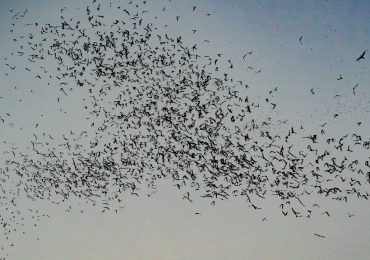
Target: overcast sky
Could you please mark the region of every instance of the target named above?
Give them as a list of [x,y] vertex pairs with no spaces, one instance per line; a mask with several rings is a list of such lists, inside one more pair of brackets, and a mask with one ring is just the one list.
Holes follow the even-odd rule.
[[[339,136],[351,131],[367,136],[370,125],[370,82],[369,57],[359,63],[354,60],[370,46],[370,1],[276,1],[218,0],[182,1],[148,0],[146,9],[153,17],[158,16],[157,23],[172,36],[183,35],[183,41],[191,46],[198,42],[198,49],[202,54],[216,56],[219,52],[232,60],[236,68],[231,74],[236,80],[243,79],[250,85],[248,94],[255,99],[263,99],[268,91],[277,86],[279,90],[273,98],[279,108],[270,116],[283,120],[288,119],[296,124],[303,124],[307,130],[318,129],[320,124],[328,122],[328,132]],[[26,200],[20,202],[20,207],[29,208],[31,204],[51,218],[41,218],[36,227],[29,225],[19,228],[26,233],[19,232],[11,235],[15,246],[9,249],[9,259],[61,260],[130,259],[368,259],[370,252],[369,202],[353,200],[346,204],[320,200],[322,207],[330,209],[332,213],[330,218],[317,213],[311,219],[284,217],[273,199],[261,202],[264,211],[254,211],[241,199],[231,199],[211,206],[209,202],[200,198],[188,204],[172,186],[165,182],[151,198],[128,198],[122,211],[101,214],[101,210],[86,205],[76,204],[72,212],[65,212],[66,208],[45,201],[33,202]],[[86,128],[85,115],[80,106],[81,93],[63,100],[66,114],[60,112],[60,107],[55,106],[56,90],[38,82],[32,75],[21,69],[7,77],[6,59],[14,49],[13,35],[9,32],[15,22],[18,35],[32,33],[24,24],[37,21],[42,24],[57,20],[60,15],[60,9],[66,6],[65,12],[77,17],[90,1],[24,0],[0,0],[0,55],[1,59],[0,94],[0,116],[7,119],[7,113],[12,115],[5,125],[0,122],[1,153],[13,145],[22,148],[28,147],[34,133],[50,133],[57,138],[70,131],[78,131]],[[12,18],[13,14],[27,9],[26,18],[16,21]],[[248,66],[261,70],[260,74],[250,70]],[[325,239],[318,238],[314,233],[325,234]],[[0,245],[8,242],[0,235]],[[124,7],[130,2],[121,0],[120,4]],[[107,15],[117,15],[106,8]],[[243,60],[243,54],[254,51]],[[354,96],[352,88],[359,83]],[[23,63],[14,63],[18,67],[23,67]],[[355,124],[362,121],[361,129]],[[335,112],[341,115],[334,120]],[[193,4],[197,6],[196,11],[192,11]],[[315,203],[317,198],[311,198],[311,203]],[[355,215],[349,219],[348,212]],[[167,11],[160,11],[165,5]],[[119,1],[111,1],[115,6]],[[176,15],[181,18],[176,22]],[[344,80],[337,80],[341,75]]]

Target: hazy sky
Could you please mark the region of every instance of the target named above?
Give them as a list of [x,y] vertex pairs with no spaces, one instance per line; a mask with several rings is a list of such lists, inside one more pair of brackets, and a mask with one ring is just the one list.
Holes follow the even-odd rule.
[[[355,131],[366,136],[370,125],[370,84],[369,55],[359,63],[354,60],[365,50],[370,50],[370,1],[292,1],[202,0],[198,1],[178,0],[148,0],[146,8],[153,17],[158,16],[157,23],[162,26],[168,23],[167,33],[174,36],[183,34],[185,44],[198,43],[198,49],[202,54],[215,56],[220,53],[234,61],[235,69],[231,73],[234,78],[246,80],[250,86],[249,95],[256,99],[265,97],[266,93],[277,86],[279,90],[273,98],[279,109],[270,116],[283,120],[287,119],[298,124],[304,124],[307,129],[319,129],[319,124],[328,122],[328,132],[339,135]],[[17,233],[11,236],[15,246],[9,250],[9,259],[51,260],[140,259],[368,259],[370,254],[370,208],[369,202],[352,200],[346,204],[320,200],[322,207],[330,209],[333,215],[329,218],[318,213],[310,219],[283,216],[273,199],[261,202],[264,211],[254,211],[241,199],[231,199],[211,206],[209,202],[200,198],[192,204],[182,200],[182,194],[165,182],[151,198],[128,198],[122,211],[102,214],[100,210],[84,205],[76,205],[71,213],[66,213],[64,207],[41,201],[34,206],[48,214],[51,218],[42,218],[37,227],[25,225],[22,229],[26,234]],[[6,112],[12,115],[7,124],[0,123],[1,154],[13,144],[21,149],[28,146],[34,132],[40,133],[45,132],[61,138],[62,134],[86,128],[85,114],[80,108],[81,95],[77,94],[62,101],[67,114],[60,113],[59,108],[54,105],[57,90],[41,84],[30,74],[23,70],[9,76],[5,76],[5,59],[13,50],[13,35],[9,32],[12,23],[16,22],[17,34],[27,34],[31,32],[24,24],[37,21],[41,24],[56,20],[60,14],[60,9],[66,6],[66,12],[78,14],[91,1],[23,0],[0,0],[0,56],[2,60],[0,83],[0,116],[6,118]],[[11,18],[14,12],[28,10],[26,18],[15,21]],[[25,200],[20,203],[20,207],[31,208],[32,202]],[[250,70],[247,66],[262,69],[260,74]],[[250,51],[254,52],[243,61],[242,56]],[[327,238],[319,239],[314,233],[324,234]],[[356,96],[351,90],[358,83]],[[6,242],[4,237],[0,235],[0,245]],[[334,113],[340,113],[339,119],[333,119]],[[119,1],[124,8],[129,1]],[[362,122],[362,128],[355,127],[358,121]],[[191,7],[195,4],[197,8],[194,13]],[[348,218],[348,212],[353,213],[354,217]],[[16,67],[22,67],[23,63],[16,63]],[[166,11],[160,11],[166,5]],[[192,29],[198,29],[194,35]],[[12,14],[7,9],[14,9]],[[343,80],[336,80],[341,75]]]

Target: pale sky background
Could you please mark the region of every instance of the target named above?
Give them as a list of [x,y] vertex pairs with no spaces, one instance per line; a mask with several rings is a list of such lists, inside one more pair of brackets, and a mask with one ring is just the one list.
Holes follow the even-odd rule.
[[[199,198],[192,204],[181,199],[183,195],[165,182],[151,198],[128,198],[123,209],[116,214],[112,212],[101,214],[101,210],[82,205],[76,205],[71,213],[66,213],[64,207],[41,201],[33,204],[28,200],[21,201],[19,207],[28,208],[34,207],[47,214],[51,218],[41,218],[37,227],[26,225],[18,230],[26,231],[12,234],[13,247],[8,250],[9,259],[47,260],[146,259],[370,259],[370,205],[368,201],[352,200],[346,204],[320,200],[323,209],[330,209],[333,215],[329,218],[318,213],[309,219],[283,216],[273,200],[262,201],[263,211],[252,211],[242,199],[232,199],[210,206],[209,201]],[[370,50],[370,1],[307,1],[187,0],[148,0],[146,8],[153,17],[158,15],[157,24],[168,24],[167,33],[174,35],[183,35],[184,41],[190,45],[198,41],[199,52],[214,56],[220,53],[234,61],[235,68],[232,73],[235,78],[246,80],[250,86],[249,95],[257,99],[265,97],[268,91],[278,86],[279,90],[273,99],[280,109],[272,117],[304,125],[307,130],[319,128],[319,123],[328,122],[327,131],[337,136],[353,131],[369,136],[367,132],[370,126],[370,84],[369,55],[359,63],[354,60],[365,50]],[[9,32],[13,21],[8,9],[19,11],[28,10],[26,18],[16,21],[17,34],[28,34],[25,23],[37,21],[41,24],[56,20],[60,13],[60,9],[67,5],[66,12],[78,14],[77,8],[83,10],[89,1],[23,0],[0,0],[0,56],[2,61],[0,73],[0,116],[6,118],[6,112],[12,115],[7,124],[0,123],[1,160],[3,151],[8,150],[12,143],[22,149],[28,146],[34,132],[46,132],[60,138],[63,133],[85,129],[88,125],[83,119],[86,115],[80,111],[80,97],[78,93],[65,99],[62,107],[68,112],[65,116],[54,103],[58,89],[49,88],[22,69],[10,76],[5,76],[4,57],[9,57],[13,49],[12,36]],[[262,73],[256,74],[246,67],[262,68]],[[242,57],[247,51],[254,51],[243,61]],[[325,234],[325,239],[317,238],[314,233]],[[353,96],[352,89],[358,82],[357,93]],[[0,234],[0,245],[8,243]],[[340,113],[339,119],[333,119],[333,113]],[[120,1],[123,8],[130,1]],[[357,121],[362,121],[362,127],[356,127]],[[315,89],[316,95],[310,93],[311,87]],[[348,212],[354,213],[354,217],[348,218]],[[210,40],[209,44],[201,44],[206,39]],[[197,8],[194,13],[191,7],[195,4]],[[337,94],[341,95],[340,99],[332,98]],[[197,29],[197,33],[193,36],[192,29]],[[343,80],[336,80],[341,73]],[[166,12],[160,11],[166,5]],[[20,69],[23,63],[16,63]],[[298,40],[302,35],[302,45]],[[35,129],[35,122],[40,126]],[[36,90],[32,95],[30,89]]]

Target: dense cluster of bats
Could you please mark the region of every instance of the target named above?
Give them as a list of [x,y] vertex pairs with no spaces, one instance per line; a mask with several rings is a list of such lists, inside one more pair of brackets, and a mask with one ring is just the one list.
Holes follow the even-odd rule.
[[[58,204],[67,204],[71,196],[101,206],[103,210],[116,210],[126,196],[150,196],[156,189],[158,181],[168,181],[184,194],[183,198],[191,202],[195,190],[213,204],[219,199],[224,200],[234,197],[244,197],[251,208],[259,209],[258,200],[272,196],[279,197],[282,214],[309,218],[316,205],[306,205],[305,199],[313,195],[346,202],[352,199],[368,199],[370,178],[370,139],[354,132],[341,136],[329,136],[325,131],[325,124],[316,132],[308,134],[302,126],[285,121],[286,133],[277,133],[274,128],[274,119],[268,115],[264,118],[256,117],[256,112],[264,106],[273,111],[277,105],[271,102],[270,96],[279,89],[270,90],[265,103],[253,102],[248,96],[248,84],[235,80],[228,74],[234,67],[233,62],[219,54],[215,57],[205,56],[198,52],[197,45],[187,46],[182,36],[168,35],[163,28],[158,28],[146,7],[146,1],[136,4],[131,2],[123,7],[94,1],[83,9],[86,17],[68,17],[67,8],[59,9],[60,21],[55,24],[43,24],[36,22],[24,25],[30,33],[16,35],[15,24],[11,29],[14,51],[12,55],[24,59],[24,67],[12,65],[10,57],[6,59],[6,76],[19,70],[27,76],[31,75],[50,87],[58,89],[59,95],[55,97],[55,103],[60,106],[78,88],[86,94],[81,101],[81,109],[89,114],[90,128],[78,133],[66,130],[61,144],[54,141],[53,133],[35,134],[26,152],[15,148],[7,151],[5,165],[0,171],[1,212],[8,211],[9,218],[2,216],[1,223],[5,236],[14,231],[24,217],[17,209],[17,198],[22,194],[32,200],[46,200]],[[0,114],[0,127],[9,126],[12,114]],[[17,12],[10,10],[13,20],[19,22],[28,11]],[[107,16],[111,7],[121,13],[120,17]],[[352,156],[353,151],[368,155],[361,159]],[[364,52],[356,62],[364,62],[366,57]],[[240,55],[243,61],[252,52]],[[13,182],[13,189],[6,188]],[[192,12],[198,11],[194,5]],[[56,69],[49,65],[52,61]],[[173,23],[179,22],[176,16]]]

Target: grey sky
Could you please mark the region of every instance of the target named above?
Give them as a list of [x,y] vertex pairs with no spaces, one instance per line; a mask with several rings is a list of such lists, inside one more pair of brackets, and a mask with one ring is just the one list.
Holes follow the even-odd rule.
[[[157,23],[162,26],[168,23],[167,33],[173,35],[183,35],[183,41],[190,46],[197,42],[199,53],[214,56],[220,53],[232,60],[236,68],[230,73],[236,80],[243,79],[250,85],[248,95],[256,100],[262,100],[270,90],[278,86],[279,90],[273,98],[278,107],[271,117],[304,125],[307,132],[319,129],[320,124],[328,121],[327,132],[339,136],[349,132],[356,132],[367,136],[370,125],[370,86],[369,57],[359,63],[354,60],[365,50],[369,50],[370,32],[370,1],[266,1],[218,0],[180,1],[148,0],[147,9],[153,17],[158,16]],[[15,247],[9,249],[9,259],[61,260],[66,259],[286,259],[368,259],[370,236],[370,209],[368,201],[351,200],[346,204],[320,200],[321,207],[330,209],[333,215],[329,218],[317,212],[311,219],[283,217],[274,200],[260,201],[264,211],[252,211],[242,199],[232,199],[210,206],[209,200],[195,199],[193,204],[187,203],[174,187],[165,182],[151,198],[128,198],[122,211],[102,214],[100,210],[76,203],[72,213],[65,213],[66,208],[46,202],[20,201],[20,207],[27,208],[33,205],[52,217],[41,219],[37,227],[26,225],[21,228],[26,234],[16,233],[12,235]],[[12,35],[9,31],[13,22],[9,8],[19,12],[28,9],[27,16],[22,20],[17,20],[17,34],[29,34],[24,23],[38,21],[44,23],[56,20],[60,14],[60,9],[67,5],[66,12],[79,14],[78,8],[83,9],[89,1],[66,1],[48,0],[18,1],[0,0],[0,56],[2,60],[0,84],[0,116],[8,119],[4,125],[0,122],[1,154],[14,144],[22,149],[28,146],[33,134],[50,133],[61,140],[64,133],[86,129],[89,125],[84,119],[87,115],[81,108],[80,99],[84,92],[63,98],[64,115],[54,103],[59,89],[49,88],[22,69],[10,76],[5,76],[4,57],[8,57],[13,48]],[[356,95],[352,94],[352,88],[359,83]],[[242,56],[250,51],[254,52],[243,61]],[[324,234],[327,238],[319,239],[314,233]],[[247,66],[262,70],[257,74]],[[1,234],[0,245],[7,242]],[[21,62],[14,64],[19,68],[25,67]],[[334,113],[340,113],[339,119],[333,119]],[[311,197],[308,202],[315,203],[317,198]],[[129,1],[120,1],[123,8]],[[358,121],[363,122],[361,127],[355,126]],[[276,126],[276,131],[282,131],[282,126]],[[355,154],[360,158],[369,154]],[[354,217],[348,218],[348,212],[353,213]],[[198,8],[192,13],[194,3]],[[313,87],[316,95],[309,93]],[[193,34],[192,29],[197,29],[197,34]],[[206,39],[211,42],[201,44]],[[6,113],[11,114],[11,118],[7,118]],[[166,11],[160,11],[166,5]],[[336,80],[341,75],[343,80]]]

